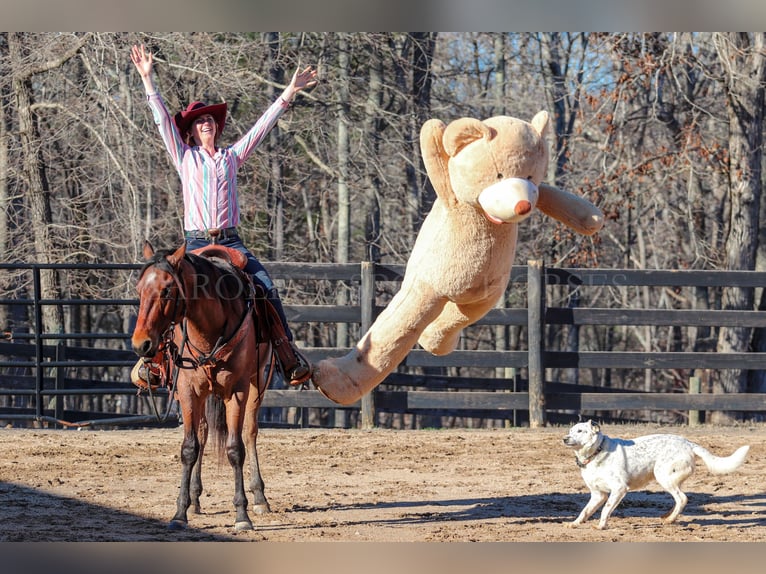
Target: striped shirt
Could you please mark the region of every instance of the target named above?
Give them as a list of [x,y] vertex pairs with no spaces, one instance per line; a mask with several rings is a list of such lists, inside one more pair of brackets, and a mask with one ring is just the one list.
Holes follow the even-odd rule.
[[241,139],[229,147],[218,148],[214,158],[197,146],[188,146],[182,140],[161,96],[156,93],[146,96],[154,119],[166,148],[181,179],[184,205],[184,229],[188,231],[235,227],[239,224],[240,218],[237,184],[237,171],[273,127],[288,105],[280,96]]

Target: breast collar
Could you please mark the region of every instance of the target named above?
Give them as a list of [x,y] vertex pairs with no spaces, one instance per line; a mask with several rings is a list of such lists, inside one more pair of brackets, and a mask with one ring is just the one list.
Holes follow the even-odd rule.
[[578,467],[584,468],[591,462],[603,451],[605,436],[602,435],[599,443],[595,451],[589,456],[586,459],[582,460],[576,455],[575,456]]

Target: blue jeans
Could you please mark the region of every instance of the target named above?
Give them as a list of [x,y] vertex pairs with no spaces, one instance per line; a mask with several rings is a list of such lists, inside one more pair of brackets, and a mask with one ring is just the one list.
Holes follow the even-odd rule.
[[[273,283],[267,271],[258,259],[247,249],[238,234],[218,241],[217,244],[235,249],[246,255],[248,261],[245,270],[252,275],[255,282],[265,290],[267,299],[269,300],[277,312],[284,329],[286,335],[289,341],[293,341],[293,335],[288,325],[282,304],[277,289]],[[207,239],[199,238],[190,238],[186,237],[187,252],[204,247],[213,243]]]

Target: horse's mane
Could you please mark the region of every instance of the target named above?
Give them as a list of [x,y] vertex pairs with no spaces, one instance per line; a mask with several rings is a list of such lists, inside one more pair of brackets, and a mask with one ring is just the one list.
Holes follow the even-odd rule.
[[167,249],[163,250],[157,250],[143,265],[139,273],[139,279],[141,278],[149,267],[155,266],[168,273],[176,274],[167,260],[168,256],[173,253],[173,250]]

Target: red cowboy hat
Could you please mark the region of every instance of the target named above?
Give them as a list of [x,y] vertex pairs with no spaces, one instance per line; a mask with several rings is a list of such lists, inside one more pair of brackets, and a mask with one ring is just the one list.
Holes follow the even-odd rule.
[[181,137],[185,140],[192,123],[197,117],[208,114],[212,116],[215,120],[217,125],[216,138],[222,133],[225,125],[227,110],[227,103],[207,105],[199,101],[194,101],[188,105],[186,109],[176,113],[173,119]]

